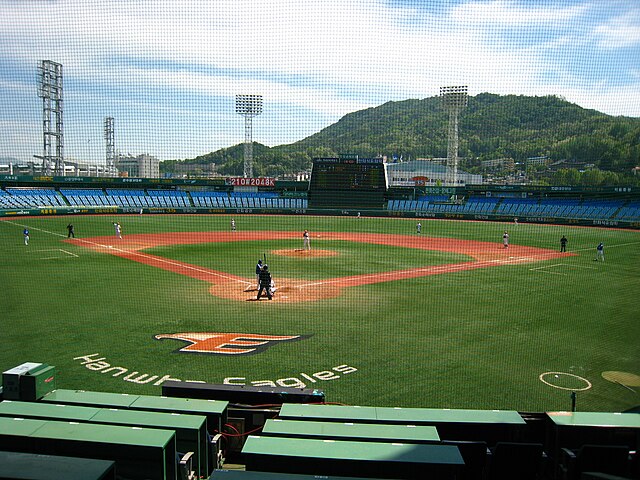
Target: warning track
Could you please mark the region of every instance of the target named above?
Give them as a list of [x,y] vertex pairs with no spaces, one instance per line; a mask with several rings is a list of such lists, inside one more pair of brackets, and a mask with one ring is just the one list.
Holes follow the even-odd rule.
[[[296,279],[277,278],[278,290],[274,298],[278,303],[320,300],[339,296],[344,288],[435,275],[499,266],[531,263],[575,255],[541,248],[513,245],[506,249],[499,243],[484,242],[447,238],[368,233],[322,232],[321,240],[338,240],[464,254],[474,259],[467,262],[431,266],[311,281]],[[218,297],[242,301],[255,300],[255,280],[166,258],[145,253],[145,249],[160,246],[241,241],[299,239],[299,232],[259,231],[248,232],[186,232],[126,235],[121,241],[112,236],[64,240],[70,243],[197,279],[211,284],[210,293]]]

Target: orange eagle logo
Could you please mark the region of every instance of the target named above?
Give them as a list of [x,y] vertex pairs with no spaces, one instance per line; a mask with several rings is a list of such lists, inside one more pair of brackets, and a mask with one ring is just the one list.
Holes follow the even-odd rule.
[[299,335],[291,336],[281,336],[254,334],[232,333],[215,333],[201,332],[199,333],[189,332],[188,333],[158,334],[153,337],[158,340],[171,339],[182,340],[190,344],[175,351],[180,352],[231,355],[243,355],[260,353],[278,342],[299,340],[307,337]]

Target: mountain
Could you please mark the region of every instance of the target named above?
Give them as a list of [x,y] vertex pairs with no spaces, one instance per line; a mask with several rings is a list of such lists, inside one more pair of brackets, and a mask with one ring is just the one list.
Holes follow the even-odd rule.
[[[459,115],[459,156],[464,158],[462,166],[469,169],[478,168],[481,160],[509,157],[521,163],[529,157],[547,156],[552,160],[571,160],[595,165],[603,170],[629,172],[631,168],[640,164],[640,118],[615,117],[581,107],[556,96],[537,97],[483,93],[468,99],[468,105]],[[254,175],[276,176],[286,173],[295,173],[309,168],[311,158],[318,156],[335,156],[340,153],[354,153],[366,157],[382,155],[410,158],[447,157],[448,114],[441,106],[439,97],[392,102],[348,114],[336,123],[298,142],[271,148],[254,143]],[[219,173],[231,175],[242,175],[243,145],[238,145],[188,160],[183,163],[216,162]]]

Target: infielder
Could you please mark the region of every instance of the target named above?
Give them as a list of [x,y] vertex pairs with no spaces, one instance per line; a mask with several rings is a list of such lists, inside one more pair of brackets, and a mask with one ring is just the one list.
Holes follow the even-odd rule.
[[122,231],[121,226],[118,222],[114,222],[113,224],[115,231],[115,235],[118,239],[122,239]]
[[503,240],[503,245],[505,249],[509,247],[509,235],[506,230],[502,236]]
[[308,231],[308,230],[305,229],[303,233],[303,250],[309,250],[311,249],[310,244],[310,235]]
[[595,261],[602,260],[603,263],[605,261],[604,250],[604,245],[601,241],[597,246],[596,250],[596,254]]

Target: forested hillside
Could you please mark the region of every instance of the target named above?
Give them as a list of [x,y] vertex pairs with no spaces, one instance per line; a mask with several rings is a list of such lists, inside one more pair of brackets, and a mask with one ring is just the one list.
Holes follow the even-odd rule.
[[[478,166],[481,160],[509,157],[523,163],[528,157],[547,156],[552,160],[571,160],[595,165],[599,169],[630,175],[631,168],[640,164],[640,118],[612,117],[596,111],[586,109],[554,96],[534,97],[483,93],[469,99],[468,106],[460,114],[459,131],[460,145],[459,156],[464,158],[464,167],[471,169]],[[271,148],[254,143],[254,175],[274,176],[298,172],[309,168],[311,159],[316,156],[333,156],[339,153],[354,153],[364,156],[385,155],[389,158],[402,156],[404,160],[425,157],[446,157],[448,113],[442,109],[439,97],[386,103],[380,106],[347,114],[340,121],[296,143]],[[227,175],[241,175],[243,171],[243,144],[195,158],[181,161],[185,163],[206,163],[215,162],[217,171]],[[177,162],[172,161],[161,164],[163,171],[171,171]]]

